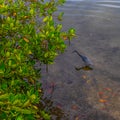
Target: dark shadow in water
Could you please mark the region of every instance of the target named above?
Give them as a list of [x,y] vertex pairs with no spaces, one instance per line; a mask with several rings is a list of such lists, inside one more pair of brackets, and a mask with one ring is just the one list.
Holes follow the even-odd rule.
[[93,68],[89,66],[85,65],[87,66],[79,67],[75,67],[75,68],[77,71],[82,70],[86,71],[93,70]]
[[43,110],[44,110],[49,113],[52,117],[51,120],[60,120],[64,119],[65,120],[69,120],[66,116],[68,115],[66,114],[65,114],[63,110],[62,110],[60,105],[57,106],[53,105],[53,101],[50,99],[46,97],[42,98],[38,105],[38,107],[39,107]]

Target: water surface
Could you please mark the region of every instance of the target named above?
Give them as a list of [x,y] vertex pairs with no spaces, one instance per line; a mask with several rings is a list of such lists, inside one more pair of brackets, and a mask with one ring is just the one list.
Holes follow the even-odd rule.
[[[120,0],[86,0],[74,1],[68,0],[63,7],[59,7],[59,11],[64,11],[64,17],[62,22],[63,26],[63,30],[67,30],[69,28],[74,27],[77,33],[77,37],[73,39],[70,46],[66,49],[65,53],[58,56],[56,60],[55,59],[55,64],[49,66],[49,71],[47,74],[43,65],[42,74],[43,72],[42,81],[44,86],[49,86],[54,83],[54,90],[50,92],[51,87],[44,87],[45,91],[45,95],[50,98],[53,102],[53,104],[59,107],[63,110],[67,117],[60,118],[58,119],[64,120],[68,119],[69,120],[119,120],[120,118],[120,75],[120,23],[119,25],[120,19]],[[82,61],[80,57],[72,53],[73,50],[77,50],[82,54],[87,56],[94,64],[92,71],[86,71],[82,70],[78,71],[75,70],[75,66],[80,67],[84,66],[84,62]],[[103,92],[106,98],[100,98],[98,92]],[[104,99],[108,102],[104,104],[100,102],[100,99]],[[57,119],[54,116],[53,119]],[[68,44],[68,42],[65,43]]]

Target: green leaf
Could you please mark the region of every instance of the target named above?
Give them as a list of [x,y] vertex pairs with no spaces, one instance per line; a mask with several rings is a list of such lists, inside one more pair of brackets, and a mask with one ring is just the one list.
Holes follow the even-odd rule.
[[17,117],[16,120],[24,120],[22,116],[21,115]]
[[30,91],[27,91],[27,95],[29,98],[30,94]]
[[8,99],[11,103],[12,102],[15,100],[15,95],[14,94],[10,94]]
[[19,112],[23,114],[35,114],[36,112],[37,111],[27,109],[23,109],[19,107],[14,106],[13,105],[11,109],[17,111],[15,112]]
[[14,24],[12,23],[10,23],[10,28],[13,28],[14,26]]
[[7,99],[8,99],[9,95],[10,94],[5,93],[7,94],[0,95],[0,100]]
[[57,3],[58,5],[62,5],[67,1],[65,0],[58,0]]
[[4,73],[5,69],[5,64],[2,62],[0,65],[0,73]]
[[9,67],[15,68],[17,66],[16,62],[12,59],[11,58],[8,62]]
[[70,30],[69,28],[69,33],[70,35],[75,36],[75,29],[71,28]]
[[10,56],[10,52],[8,52],[10,51],[6,52],[6,57],[9,57]]
[[13,105],[21,106],[22,104],[20,99],[15,99],[13,103]]
[[15,84],[15,80],[12,80],[11,82],[11,86],[14,86]]
[[1,86],[2,89],[5,90],[6,90],[7,86],[8,88],[7,83],[3,83]]
[[61,12],[58,16],[58,20],[60,20],[61,21],[64,14],[64,12]]
[[17,54],[16,57],[18,61],[21,61],[21,54]]
[[0,119],[2,119],[3,120],[7,118],[7,116],[5,112],[2,112],[0,115]]
[[30,12],[31,15],[35,14],[34,13],[34,9],[31,9]]
[[46,52],[44,55],[45,59],[46,58],[49,56],[49,52]]
[[35,115],[29,114],[25,115],[23,116],[25,116],[25,120],[36,120],[34,116]]
[[62,28],[62,24],[58,24],[57,27],[57,31],[59,32]]
[[7,17],[7,21],[8,23],[12,20],[11,19],[10,17]]
[[30,97],[30,98],[32,102],[38,97],[34,94],[32,94]]
[[49,18],[47,15],[43,20],[43,22],[47,22]]
[[41,111],[41,114],[44,119],[45,120],[50,120],[51,118],[49,114],[45,113],[45,111]]

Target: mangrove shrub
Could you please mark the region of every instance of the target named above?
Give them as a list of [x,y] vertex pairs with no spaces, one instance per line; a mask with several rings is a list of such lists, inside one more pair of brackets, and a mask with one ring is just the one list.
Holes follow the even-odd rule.
[[62,31],[62,25],[58,22],[62,20],[63,13],[59,13],[57,17],[55,13],[57,10],[59,5],[63,5],[64,0],[49,0],[47,3],[43,0],[0,0],[0,119],[6,120],[32,120],[41,119],[50,120],[51,118],[48,111],[43,110],[37,106],[41,98],[41,85],[38,81],[38,78],[40,78],[40,70],[34,67],[36,60],[40,61],[41,64],[46,64],[46,65],[54,63],[54,60],[58,54],[63,53],[66,47],[65,42],[66,39],[71,40],[75,35],[75,30],[71,28],[67,31]]

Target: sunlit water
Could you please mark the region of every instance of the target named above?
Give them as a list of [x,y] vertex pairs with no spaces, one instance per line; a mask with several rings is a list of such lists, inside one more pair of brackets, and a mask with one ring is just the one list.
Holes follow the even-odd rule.
[[[57,118],[53,117],[53,119],[57,120],[67,120],[65,119],[72,120],[119,120],[120,118],[120,58],[120,0],[78,0],[74,1],[70,0],[65,3],[65,6],[59,7],[59,11],[64,11],[64,15],[62,23],[63,25],[63,30],[67,30],[67,29],[72,27],[76,29],[77,37],[71,41],[71,45],[66,49],[65,53],[58,56],[56,60],[55,59],[55,64],[49,66],[49,71],[47,74],[43,65],[42,73],[43,75],[41,79],[45,90],[45,96],[49,99],[53,101],[53,105],[57,106],[62,109],[65,115],[69,115],[65,118],[65,117],[61,118]],[[82,54],[87,56],[91,60],[93,64],[93,70],[89,71],[80,70],[76,72],[75,67],[80,67],[84,66],[84,62],[82,61],[80,57],[73,53],[71,51],[76,50]],[[97,92],[103,92],[107,97],[108,95],[107,102],[107,106],[99,102],[100,97]],[[67,40],[65,44],[68,44]],[[106,89],[109,88],[109,90]]]

